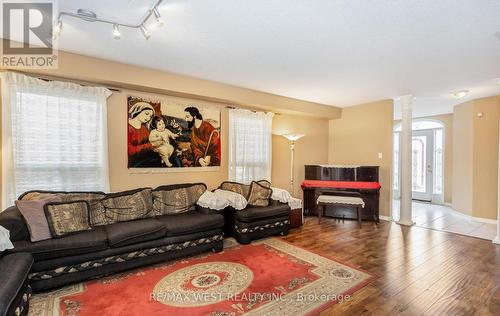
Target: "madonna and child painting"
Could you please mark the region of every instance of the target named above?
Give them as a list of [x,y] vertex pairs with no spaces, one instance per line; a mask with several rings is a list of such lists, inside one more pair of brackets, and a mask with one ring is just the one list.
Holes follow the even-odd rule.
[[175,98],[169,98],[162,101],[155,101],[129,95],[127,99],[128,107],[128,168],[175,168],[220,166],[221,149],[220,142],[220,109],[216,106],[200,105],[185,99]]

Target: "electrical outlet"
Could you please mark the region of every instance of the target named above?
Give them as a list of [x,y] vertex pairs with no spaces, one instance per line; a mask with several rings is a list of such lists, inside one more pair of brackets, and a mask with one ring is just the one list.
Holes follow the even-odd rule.
[[378,159],[383,159],[383,153],[379,152],[378,155]]

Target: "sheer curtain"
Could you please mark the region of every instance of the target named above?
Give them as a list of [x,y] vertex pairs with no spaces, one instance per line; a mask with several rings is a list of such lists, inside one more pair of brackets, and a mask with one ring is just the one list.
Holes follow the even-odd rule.
[[272,123],[273,113],[255,112],[247,110],[237,109],[231,109],[229,112],[229,180],[239,182],[248,183],[254,180],[259,180],[263,179],[270,180],[271,176],[272,156]]
[[2,74],[2,175],[2,203],[4,208],[10,205],[23,192],[34,189],[49,190],[108,190],[107,130],[106,99],[112,94],[107,88],[82,86],[73,83],[42,80],[16,73],[8,72]]

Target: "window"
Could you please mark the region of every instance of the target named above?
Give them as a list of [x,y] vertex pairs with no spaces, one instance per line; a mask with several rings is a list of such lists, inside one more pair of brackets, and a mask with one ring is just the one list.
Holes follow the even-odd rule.
[[108,190],[107,151],[106,99],[110,95],[110,91],[104,88],[79,86],[75,84],[55,81],[49,82],[14,73],[7,73],[2,76],[3,118],[3,200],[4,206],[12,205],[13,201],[22,193],[29,190]]
[[272,154],[272,123],[273,113],[255,112],[237,109],[231,109],[229,112],[229,179],[233,181],[244,183],[248,183],[254,180],[259,180],[263,179],[270,180],[271,176]]

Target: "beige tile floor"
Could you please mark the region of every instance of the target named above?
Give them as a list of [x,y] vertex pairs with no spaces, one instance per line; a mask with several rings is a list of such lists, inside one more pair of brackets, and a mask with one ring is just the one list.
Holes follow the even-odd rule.
[[[416,226],[442,231],[450,232],[484,239],[492,240],[496,235],[496,225],[487,223],[478,222],[457,213],[447,206],[433,204],[420,202],[413,202],[413,220]],[[393,212],[395,220],[399,219],[399,214],[400,206],[399,200],[393,200]]]

